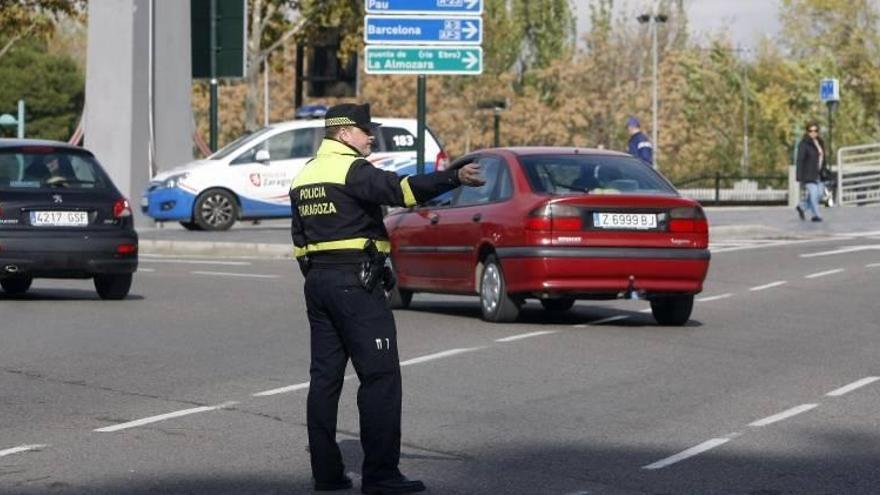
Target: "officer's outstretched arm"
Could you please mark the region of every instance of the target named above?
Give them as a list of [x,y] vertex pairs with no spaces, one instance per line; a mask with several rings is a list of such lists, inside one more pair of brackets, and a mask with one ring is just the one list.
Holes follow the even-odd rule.
[[378,169],[367,161],[363,160],[352,165],[346,178],[346,188],[354,196],[361,200],[375,204],[379,204],[395,206],[413,206],[457,187],[461,184],[457,172],[452,170],[404,177],[399,176],[392,172]]

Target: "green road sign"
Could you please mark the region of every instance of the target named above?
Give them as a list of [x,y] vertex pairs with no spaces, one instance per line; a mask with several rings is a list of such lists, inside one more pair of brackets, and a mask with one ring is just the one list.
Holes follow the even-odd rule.
[[481,47],[452,46],[448,47],[432,46],[367,46],[365,50],[366,70],[367,74],[450,74],[477,75],[482,73],[482,63],[483,55]]
[[[246,43],[245,39],[246,27],[246,0],[214,0],[216,8],[216,78],[240,78],[245,76]],[[192,78],[211,78],[211,72],[211,0],[191,0],[191,34]]]

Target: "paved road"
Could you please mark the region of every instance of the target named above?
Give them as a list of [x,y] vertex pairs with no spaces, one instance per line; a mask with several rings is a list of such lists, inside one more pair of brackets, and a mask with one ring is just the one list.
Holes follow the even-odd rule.
[[[880,207],[822,209],[827,221],[822,223],[801,222],[793,209],[786,207],[744,207],[740,208],[707,208],[712,240],[727,245],[741,241],[772,240],[812,239],[870,232],[880,235]],[[238,222],[231,230],[223,232],[190,232],[173,222],[158,224],[149,221],[138,227],[141,238],[141,252],[156,254],[181,254],[215,256],[241,256],[271,258],[280,258],[290,256],[290,224],[288,219],[281,219],[256,222]]]
[[[687,327],[657,327],[642,301],[582,302],[565,315],[549,316],[533,302],[517,324],[498,325],[481,322],[476,298],[416,295],[412,310],[397,312],[405,385],[403,470],[424,480],[435,494],[870,494],[880,486],[879,382],[876,295],[880,289],[880,237],[863,228],[863,237],[823,237],[817,240],[744,239],[716,248],[707,285]],[[32,293],[18,299],[0,298],[0,494],[310,494],[304,411],[308,370],[308,340],[299,273],[291,261],[145,257],[130,299],[119,302],[98,301],[88,282],[38,281]],[[358,473],[360,459],[354,379],[343,390],[339,436],[350,471]]]

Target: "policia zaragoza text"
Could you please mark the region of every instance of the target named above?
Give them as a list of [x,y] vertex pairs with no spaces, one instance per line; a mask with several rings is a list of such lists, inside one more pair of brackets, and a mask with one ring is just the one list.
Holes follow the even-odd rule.
[[340,450],[335,441],[338,403],[343,383],[345,367],[350,358],[359,378],[358,405],[360,416],[360,434],[364,455],[361,492],[375,494],[419,492],[426,488],[422,482],[405,478],[399,470],[401,427],[401,379],[394,318],[387,305],[383,288],[393,287],[393,277],[384,265],[391,246],[383,222],[382,205],[411,206],[462,185],[477,186],[483,184],[477,164],[469,164],[459,169],[401,178],[394,173],[378,169],[363,158],[370,154],[374,130],[380,125],[370,121],[369,105],[342,104],[330,108],[325,117],[326,136],[314,157],[293,182],[290,193],[292,209],[292,234],[296,258],[306,278],[305,293],[311,335],[311,358],[307,418],[311,465],[316,490],[334,490],[350,488],[352,483],[345,473]]

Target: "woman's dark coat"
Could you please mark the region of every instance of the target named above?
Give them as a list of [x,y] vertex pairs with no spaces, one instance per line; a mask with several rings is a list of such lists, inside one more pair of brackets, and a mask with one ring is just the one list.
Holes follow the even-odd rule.
[[[796,178],[798,182],[818,182],[820,179],[820,174],[819,153],[811,138],[805,136],[799,143],[797,152],[796,169]],[[818,141],[823,150],[825,150],[823,139],[819,138]]]

